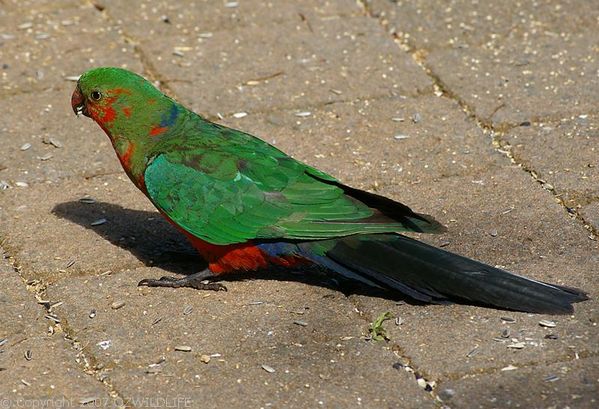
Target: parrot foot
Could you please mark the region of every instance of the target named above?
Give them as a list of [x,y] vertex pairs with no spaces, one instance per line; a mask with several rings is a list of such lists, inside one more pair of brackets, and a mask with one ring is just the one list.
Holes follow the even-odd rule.
[[168,276],[164,276],[159,279],[144,279],[139,282],[137,286],[160,287],[180,288],[185,287],[193,288],[198,290],[227,291],[227,288],[222,284],[214,282],[208,282],[209,279],[214,278],[214,274],[208,270],[204,270],[197,273],[181,278],[177,278]]

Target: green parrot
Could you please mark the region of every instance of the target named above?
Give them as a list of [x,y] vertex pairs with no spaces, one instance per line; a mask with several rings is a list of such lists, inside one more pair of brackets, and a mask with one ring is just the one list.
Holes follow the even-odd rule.
[[249,134],[211,122],[168,97],[141,76],[123,69],[106,67],[88,70],[79,79],[71,100],[74,113],[91,117],[107,134],[125,171],[134,184],[144,193],[164,217],[181,231],[208,263],[208,268],[181,278],[168,277],[142,280],[139,285],[165,287],[187,287],[216,290],[226,289],[218,282],[225,274],[286,269],[301,271],[314,269],[341,276],[384,291],[401,293],[419,301],[437,303],[460,301],[534,313],[569,313],[573,311],[572,303],[587,299],[586,294],[578,289],[538,282],[434,247],[405,236],[401,232],[438,233],[445,228],[430,216],[414,212],[409,207],[385,197],[350,187],[327,174],[290,157],[273,146]]

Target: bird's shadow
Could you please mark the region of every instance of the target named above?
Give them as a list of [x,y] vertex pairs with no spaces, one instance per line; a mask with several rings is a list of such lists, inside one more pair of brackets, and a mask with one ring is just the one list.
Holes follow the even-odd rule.
[[[154,266],[176,274],[192,274],[206,268],[207,264],[189,243],[185,237],[171,225],[157,212],[128,209],[116,204],[104,202],[85,203],[80,201],[71,201],[57,204],[51,212],[58,217],[76,223],[85,228],[92,230],[113,244],[130,252],[147,266]],[[255,278],[284,281],[295,281],[313,285],[317,285],[340,291],[347,295],[356,294],[386,298],[397,301],[406,301],[412,304],[421,304],[398,293],[385,291],[365,286],[322,271],[287,271],[254,272],[239,274],[228,274],[222,278],[227,281],[234,281]],[[107,223],[94,226],[92,222],[101,219],[107,219]]]

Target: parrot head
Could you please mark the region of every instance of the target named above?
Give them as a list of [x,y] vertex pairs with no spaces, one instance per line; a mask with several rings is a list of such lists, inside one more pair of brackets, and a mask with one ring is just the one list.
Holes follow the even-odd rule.
[[164,132],[165,127],[161,126],[164,117],[172,117],[173,106],[178,106],[175,102],[157,89],[148,81],[142,77],[125,69],[110,67],[103,67],[90,70],[81,75],[71,98],[71,105],[76,115],[82,115],[93,118],[114,142],[114,138],[124,138],[132,142],[143,142],[143,139],[158,133],[158,128]]
[[134,73],[120,68],[104,67],[89,70],[80,77],[71,98],[71,105],[76,115],[82,115],[92,118],[103,129],[110,139],[118,157],[127,173],[136,184],[143,190],[143,172],[146,161],[146,155],[159,141],[177,133],[167,132],[185,118],[186,109],[154,87],[149,81]]

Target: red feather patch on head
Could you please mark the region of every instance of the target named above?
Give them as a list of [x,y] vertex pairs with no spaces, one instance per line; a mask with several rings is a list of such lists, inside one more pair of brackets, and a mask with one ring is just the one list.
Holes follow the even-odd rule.
[[111,95],[119,95],[123,94],[127,95],[131,95],[133,93],[129,90],[124,88],[116,88],[108,90],[108,94]]
[[[114,88],[106,91],[106,96],[103,101],[97,104],[94,104],[92,110],[92,117],[101,125],[105,125],[115,120],[117,115],[116,111],[112,106],[118,99],[119,95],[130,95],[133,93],[129,90],[124,88]],[[131,114],[131,107],[126,107],[121,110],[129,118]]]
[[103,116],[99,119],[103,122],[106,123],[113,122],[116,117],[116,112],[112,106],[108,105],[102,108]]
[[103,102],[97,103],[90,103],[89,108],[92,118],[102,126],[115,120],[116,118],[116,112],[112,105],[116,100],[116,97],[106,97]]

